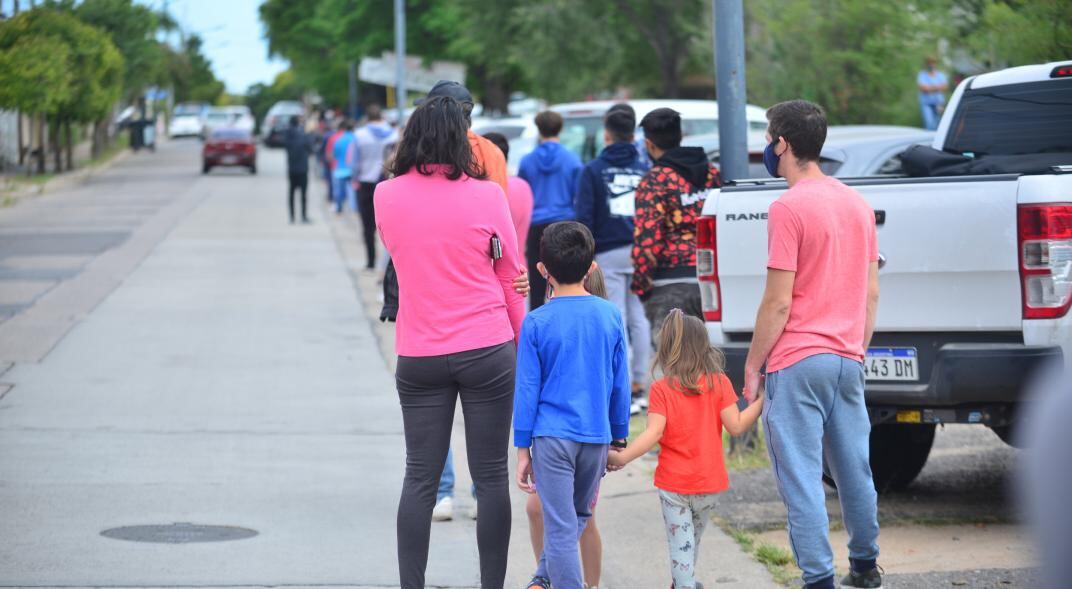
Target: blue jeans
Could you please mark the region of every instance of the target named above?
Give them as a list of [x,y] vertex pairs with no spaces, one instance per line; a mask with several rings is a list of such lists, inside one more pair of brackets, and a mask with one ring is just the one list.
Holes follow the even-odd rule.
[[345,203],[349,202],[353,210],[357,210],[356,203],[356,199],[350,177],[333,177],[333,186],[332,191],[335,202],[335,212],[341,212]]
[[849,536],[849,558],[861,560],[876,559],[879,553],[878,540],[877,496],[869,463],[870,422],[864,403],[864,371],[859,362],[831,354],[821,354],[806,358],[787,368],[768,374],[766,378],[766,401],[763,411],[763,420],[770,457],[782,499],[788,509],[788,529],[790,542],[805,583],[813,583],[833,576],[835,571],[828,533],[828,521],[822,477],[824,456],[837,486],[845,527]]
[[938,126],[941,117],[938,112],[939,106],[938,104],[926,104],[921,101],[920,105],[924,128],[928,130],[936,130]]
[[533,469],[544,518],[544,547],[535,575],[549,579],[556,589],[584,589],[583,578],[578,551],[579,538],[592,515],[591,508],[601,477],[606,472],[608,445],[591,444],[550,437],[536,437],[532,443]]
[[437,503],[446,497],[453,497],[455,480],[455,475],[453,463],[453,456],[452,449],[448,449],[448,453],[439,483],[437,494]]

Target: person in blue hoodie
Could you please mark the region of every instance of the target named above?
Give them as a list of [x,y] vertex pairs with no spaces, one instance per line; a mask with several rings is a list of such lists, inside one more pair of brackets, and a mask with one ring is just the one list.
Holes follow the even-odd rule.
[[576,220],[590,228],[595,240],[595,259],[604,274],[608,298],[619,310],[628,329],[628,340],[630,345],[631,385],[634,401],[631,412],[639,413],[642,406],[641,400],[649,382],[651,328],[639,297],[631,292],[633,269],[631,254],[634,232],[635,189],[649,168],[641,158],[634,141],[635,111],[627,105],[616,105],[604,115],[604,148],[598,157],[588,163],[580,174],[574,202]]
[[530,228],[526,242],[526,248],[531,286],[530,297],[530,310],[535,310],[543,304],[547,295],[547,282],[537,269],[539,246],[544,230],[553,223],[575,219],[574,194],[582,165],[578,157],[560,144],[559,138],[564,122],[561,115],[552,111],[545,111],[536,115],[535,120],[540,136],[540,143],[534,151],[523,158],[520,163],[518,176],[528,182],[532,190],[534,203]]

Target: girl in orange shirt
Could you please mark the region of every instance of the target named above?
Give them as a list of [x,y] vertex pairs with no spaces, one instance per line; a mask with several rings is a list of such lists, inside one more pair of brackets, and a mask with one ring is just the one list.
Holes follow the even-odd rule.
[[742,434],[754,425],[761,413],[763,395],[742,411],[738,409],[736,392],[724,372],[724,358],[721,352],[710,345],[706,328],[701,320],[675,309],[667,316],[660,333],[655,364],[664,376],[651,387],[647,429],[627,448],[610,454],[608,461],[612,469],[619,469],[659,444],[660,450],[654,481],[659,492],[670,551],[672,589],[693,589],[698,586],[694,579],[697,550],[718,494],[729,487],[722,445],[722,428],[734,436]]

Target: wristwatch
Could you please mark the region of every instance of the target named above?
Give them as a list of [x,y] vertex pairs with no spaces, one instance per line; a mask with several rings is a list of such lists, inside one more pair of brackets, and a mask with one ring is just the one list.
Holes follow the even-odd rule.
[[621,440],[613,440],[609,445],[613,447],[619,449],[624,449],[627,447],[628,443],[627,439],[623,439]]

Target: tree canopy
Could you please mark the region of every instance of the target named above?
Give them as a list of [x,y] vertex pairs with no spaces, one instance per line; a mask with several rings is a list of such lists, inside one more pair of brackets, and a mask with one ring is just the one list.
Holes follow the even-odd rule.
[[[925,55],[938,55],[947,69],[955,55],[965,55],[989,68],[1066,58],[1072,54],[1072,29],[1067,0],[936,0],[898,3],[885,0],[747,0],[745,23],[749,102],[764,105],[801,96],[824,104],[834,123],[918,123],[914,79]],[[468,65],[470,87],[492,111],[503,106],[510,91],[525,91],[552,101],[576,100],[628,90],[631,95],[650,97],[715,97],[711,2],[704,0],[407,0],[407,52],[429,59],[451,59]],[[260,8],[271,53],[289,59],[298,84],[319,91],[330,103],[343,104],[347,96],[347,63],[393,48],[393,3],[369,0],[266,0]]]

